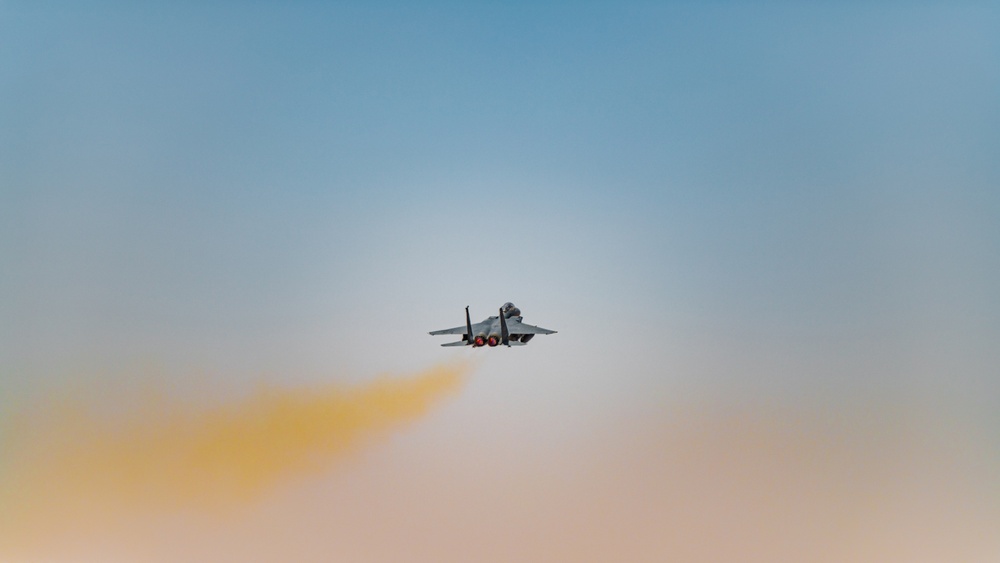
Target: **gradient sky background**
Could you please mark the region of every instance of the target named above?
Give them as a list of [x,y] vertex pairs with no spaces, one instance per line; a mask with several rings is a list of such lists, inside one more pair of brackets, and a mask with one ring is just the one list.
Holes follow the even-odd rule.
[[[182,402],[234,400],[264,385],[301,389],[329,383],[363,385],[381,374],[410,374],[462,358],[479,358],[460,393],[328,475],[245,506],[246,519],[204,539],[181,529],[142,555],[197,545],[166,559],[234,558],[255,529],[285,529],[255,554],[278,560],[290,544],[313,546],[293,558],[318,560],[343,548],[347,560],[397,560],[401,552],[436,560],[572,558],[562,547],[584,530],[605,530],[601,517],[526,540],[526,532],[588,511],[564,500],[595,489],[617,499],[624,536],[589,548],[591,556],[692,560],[700,548],[655,539],[669,524],[678,474],[707,492],[719,481],[698,479],[715,455],[683,456],[672,436],[684,436],[734,460],[850,459],[855,476],[827,488],[861,499],[842,510],[869,524],[818,536],[843,548],[828,560],[941,560],[959,546],[983,560],[1000,552],[996,537],[980,545],[958,534],[935,544],[905,519],[913,510],[857,483],[894,483],[951,443],[963,461],[923,477],[953,503],[962,530],[1000,530],[1000,41],[1000,9],[990,3],[609,3],[514,5],[318,3],[94,4],[6,2],[0,5],[0,408],[14,413],[58,396],[84,394],[111,411],[151,386]],[[461,324],[464,305],[478,321],[507,300],[520,306],[527,322],[560,331],[518,349],[446,350],[426,332]],[[387,550],[381,534],[438,501],[441,525],[424,543],[403,533],[398,552]],[[799,560],[820,550],[814,541],[795,547],[762,533],[761,560]],[[762,449],[732,433],[731,418],[763,421]],[[337,526],[363,530],[372,543],[328,540]],[[643,505],[643,494],[614,488],[633,481],[666,492]],[[322,512],[323,500],[336,499],[364,514]],[[745,545],[733,539],[734,552],[710,551],[702,560],[730,560]],[[802,509],[823,527],[823,498],[803,495],[821,508]],[[794,461],[770,468],[796,475],[815,474]],[[805,445],[782,442],[804,420]],[[933,495],[915,512],[942,505]],[[961,495],[944,483],[971,483]],[[504,490],[525,502],[509,505]]]

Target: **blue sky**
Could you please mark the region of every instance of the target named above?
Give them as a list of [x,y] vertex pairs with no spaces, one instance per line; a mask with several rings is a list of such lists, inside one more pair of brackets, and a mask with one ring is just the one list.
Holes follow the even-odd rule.
[[444,420],[458,425],[478,416],[502,427],[513,404],[524,420],[561,424],[539,440],[586,434],[595,412],[659,411],[686,402],[922,405],[973,418],[983,433],[997,439],[1000,288],[1000,11],[989,3],[625,3],[511,5],[311,3],[95,4],[1,2],[0,24],[0,294],[0,383],[10,404],[74,386],[117,392],[149,379],[177,394],[240,393],[264,381],[299,386],[331,379],[362,381],[384,372],[405,373],[471,353],[441,347],[426,331],[458,325],[467,304],[480,319],[508,300],[520,305],[527,321],[560,331],[517,350],[477,350],[478,373]]
[[[531,321],[554,324],[589,350],[588,333],[598,323],[614,327],[602,338],[620,354],[634,354],[629,341],[679,337],[774,338],[763,346],[822,349],[829,339],[886,339],[902,350],[939,337],[972,349],[954,355],[983,360],[997,327],[998,181],[997,12],[986,5],[861,6],[707,5],[410,7],[346,5],[95,7],[6,3],[2,126],[5,288],[8,343],[4,357],[17,381],[65,363],[108,361],[129,353],[166,362],[194,355],[212,363],[214,351],[250,348],[280,368],[284,352],[258,349],[255,338],[275,338],[322,362],[346,362],[363,372],[393,365],[366,364],[377,346],[360,346],[348,332],[380,333],[400,354],[432,358],[422,332],[459,319],[464,304],[483,315],[506,299],[521,301]],[[352,344],[339,349],[320,343],[334,334]]]

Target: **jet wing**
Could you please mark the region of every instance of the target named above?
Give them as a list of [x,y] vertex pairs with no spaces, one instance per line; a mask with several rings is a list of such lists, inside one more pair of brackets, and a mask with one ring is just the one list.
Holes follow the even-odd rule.
[[428,334],[433,335],[459,334],[466,334],[467,330],[467,326],[461,326],[453,328],[433,331]]
[[[433,331],[428,334],[433,335],[461,334],[462,335],[467,334],[467,326],[461,326],[452,328],[434,331]],[[482,326],[488,324],[485,322],[479,322],[471,325],[474,334],[482,332],[489,332],[489,327]]]
[[509,334],[516,334],[520,335],[527,334],[552,334],[558,332],[551,330],[527,324],[514,319],[509,319],[506,321]]

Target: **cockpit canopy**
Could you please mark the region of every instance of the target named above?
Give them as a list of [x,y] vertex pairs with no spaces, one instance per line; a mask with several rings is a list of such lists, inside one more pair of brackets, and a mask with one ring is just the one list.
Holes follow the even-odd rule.
[[519,309],[511,302],[508,302],[503,305],[501,309],[505,317],[506,318],[519,317],[521,314]]

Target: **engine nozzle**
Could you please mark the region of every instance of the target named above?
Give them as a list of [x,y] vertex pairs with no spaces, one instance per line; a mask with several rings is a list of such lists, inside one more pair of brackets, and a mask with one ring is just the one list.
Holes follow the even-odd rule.
[[494,347],[498,345],[500,341],[500,338],[496,335],[490,335],[487,342],[490,347]]

